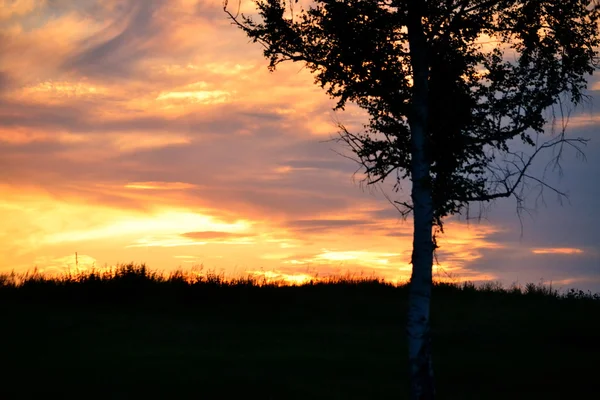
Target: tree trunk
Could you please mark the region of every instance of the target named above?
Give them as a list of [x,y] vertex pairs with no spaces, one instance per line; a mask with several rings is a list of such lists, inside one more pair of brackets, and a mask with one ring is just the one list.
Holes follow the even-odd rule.
[[409,120],[411,131],[411,167],[413,212],[414,224],[412,262],[412,272],[409,290],[409,306],[407,322],[407,330],[409,354],[410,388],[410,400],[432,400],[435,394],[432,363],[430,321],[430,304],[432,284],[433,246],[432,234],[433,212],[433,204],[430,180],[430,165],[427,154],[428,84],[429,65],[428,58],[428,46],[421,21],[423,1],[409,1],[408,16],[408,35],[413,75],[412,111]]
[[[419,182],[413,177],[412,197],[414,206],[414,228],[412,262],[412,271],[409,289],[409,306],[407,324],[409,355],[410,381],[410,400],[429,400],[434,399],[434,386],[431,347],[430,318],[430,304],[432,284],[433,247],[432,236],[432,204],[431,191],[428,187],[425,178]],[[421,171],[428,169],[426,164],[421,164]],[[417,134],[413,129],[412,135]]]

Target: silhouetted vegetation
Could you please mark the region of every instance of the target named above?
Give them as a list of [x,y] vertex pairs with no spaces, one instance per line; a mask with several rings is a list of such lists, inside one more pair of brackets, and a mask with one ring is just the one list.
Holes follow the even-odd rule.
[[[407,309],[408,286],[394,285],[377,278],[352,276],[324,278],[294,286],[255,277],[227,279],[221,274],[209,271],[201,275],[180,271],[162,275],[143,266],[130,264],[111,270],[48,277],[38,273],[0,276],[0,305],[3,372],[0,399],[40,398],[55,395],[64,398],[185,398],[360,399],[401,399],[408,391],[405,338],[403,327]],[[440,399],[550,399],[581,398],[597,389],[597,361],[600,354],[600,295],[572,289],[564,294],[548,286],[532,284],[504,288],[496,282],[478,286],[471,283],[452,284],[439,282],[434,285],[432,304],[436,378]]]

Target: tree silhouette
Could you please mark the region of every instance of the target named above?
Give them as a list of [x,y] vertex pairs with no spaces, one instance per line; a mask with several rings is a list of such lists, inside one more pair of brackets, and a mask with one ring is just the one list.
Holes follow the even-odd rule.
[[[283,61],[303,62],[315,75],[315,80],[337,103],[335,109],[342,109],[349,100],[368,112],[370,119],[363,132],[351,133],[341,123],[339,139],[349,146],[366,172],[368,183],[373,184],[391,177],[396,180],[396,191],[400,181],[407,178],[412,181],[411,202],[398,202],[403,213],[413,212],[414,233],[407,328],[411,387],[411,399],[433,399],[434,391],[429,313],[436,234],[443,231],[443,218],[467,210],[469,203],[513,196],[521,209],[524,189],[530,183],[562,193],[529,172],[530,166],[537,155],[548,149],[559,149],[554,162],[558,165],[563,147],[572,146],[579,152],[586,139],[565,137],[564,107],[585,101],[586,78],[599,66],[597,48],[600,44],[598,25],[600,12],[597,0],[315,0],[313,6],[295,13],[291,4],[289,14],[285,0],[255,0],[262,21],[256,22],[249,16],[229,13],[226,0],[223,8],[232,21],[254,41],[262,44],[271,72]],[[540,141],[548,121],[555,122],[558,114],[564,124],[548,138]],[[534,149],[529,155],[514,149],[515,138]]]

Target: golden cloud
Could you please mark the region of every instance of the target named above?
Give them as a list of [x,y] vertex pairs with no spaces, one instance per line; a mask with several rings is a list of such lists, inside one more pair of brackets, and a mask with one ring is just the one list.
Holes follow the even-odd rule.
[[565,255],[582,254],[583,250],[576,248],[537,248],[530,251],[534,254],[556,254]]
[[44,0],[3,0],[0,4],[0,20],[3,20],[18,16],[22,17],[45,5],[46,1]]
[[125,185],[124,188],[129,189],[152,190],[180,190],[196,188],[197,185],[181,182],[154,182],[132,182]]

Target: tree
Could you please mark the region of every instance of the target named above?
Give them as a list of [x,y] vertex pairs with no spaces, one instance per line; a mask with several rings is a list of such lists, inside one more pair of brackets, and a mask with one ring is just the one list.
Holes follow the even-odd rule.
[[[373,184],[395,176],[397,186],[402,179],[412,180],[411,203],[395,202],[404,207],[403,213],[413,212],[414,232],[407,329],[411,388],[410,399],[434,399],[434,391],[429,313],[432,283],[432,269],[437,233],[443,232],[443,218],[467,210],[470,202],[488,202],[498,198],[514,196],[521,208],[523,189],[530,183],[562,193],[530,173],[530,165],[540,152],[550,149],[560,149],[554,161],[558,165],[562,148],[570,146],[580,152],[585,139],[565,137],[565,124],[559,133],[539,143],[546,124],[567,102],[575,106],[585,100],[586,78],[600,65],[598,60],[600,3],[595,0],[315,0],[314,5],[298,13],[287,13],[286,0],[255,0],[262,21],[256,22],[250,17],[230,14],[225,0],[224,9],[232,21],[254,41],[262,44],[271,72],[283,61],[303,62],[315,75],[315,80],[337,103],[335,109],[343,109],[349,100],[369,112],[369,122],[362,133],[351,133],[340,124],[340,139],[354,152],[365,171],[368,183]],[[513,149],[516,139],[533,148],[531,155]]]

